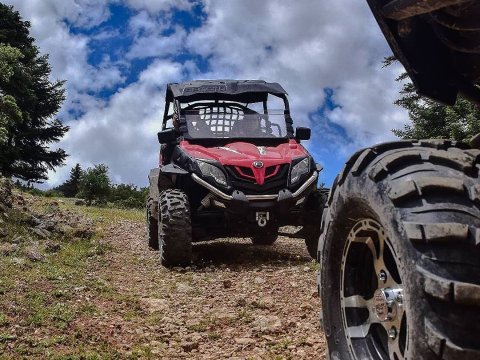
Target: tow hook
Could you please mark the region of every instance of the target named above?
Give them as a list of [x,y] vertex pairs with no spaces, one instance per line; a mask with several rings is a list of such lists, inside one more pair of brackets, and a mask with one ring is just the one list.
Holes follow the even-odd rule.
[[256,220],[258,224],[259,227],[265,227],[269,218],[269,212],[256,212]]

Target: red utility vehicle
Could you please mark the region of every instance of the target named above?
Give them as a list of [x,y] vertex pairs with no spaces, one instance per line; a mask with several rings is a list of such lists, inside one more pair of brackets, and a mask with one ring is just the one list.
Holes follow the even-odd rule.
[[192,255],[192,242],[230,236],[251,237],[253,244],[271,245],[277,239],[279,226],[290,225],[304,226],[299,233],[292,235],[304,237],[310,254],[315,258],[320,232],[320,219],[329,190],[317,188],[318,173],[321,169],[300,142],[310,138],[310,128],[299,127],[294,131],[286,92],[279,84],[256,80],[239,81],[222,80],[218,81],[195,81],[167,86],[165,110],[162,131],[157,135],[161,145],[159,167],[151,170],[149,177],[150,193],[147,203],[147,216],[150,247],[159,249],[163,265],[189,265]]

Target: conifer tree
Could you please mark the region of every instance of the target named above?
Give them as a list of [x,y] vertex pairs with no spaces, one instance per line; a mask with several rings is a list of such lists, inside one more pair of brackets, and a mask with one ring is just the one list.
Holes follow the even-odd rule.
[[[400,92],[400,98],[393,103],[407,109],[411,124],[406,124],[403,129],[392,129],[393,133],[399,137],[405,139],[451,139],[468,143],[475,134],[480,133],[480,110],[478,106],[464,99],[459,98],[454,106],[445,105],[417,94],[414,85],[410,81],[404,82],[409,77],[405,71],[396,80],[404,83]],[[385,58],[384,65],[388,66],[397,60],[393,57]]]
[[79,192],[79,187],[81,178],[84,172],[78,162],[71,170],[69,179],[67,180],[61,185],[54,189],[55,190],[62,192],[65,197],[75,197]]
[[48,62],[48,55],[41,55],[33,39],[29,34],[29,21],[23,21],[19,13],[10,6],[0,3],[0,45],[8,50],[15,49],[17,58],[14,65],[9,68],[11,72],[4,76],[0,76],[0,88],[3,101],[3,111],[10,111],[9,121],[4,121],[4,141],[0,145],[0,173],[6,176],[13,176],[28,181],[41,181],[46,179],[47,171],[63,164],[66,157],[65,151],[61,149],[51,149],[50,144],[59,141],[68,130],[59,120],[52,118],[58,111],[65,97],[64,81],[51,82],[49,78],[51,72],[51,68]]

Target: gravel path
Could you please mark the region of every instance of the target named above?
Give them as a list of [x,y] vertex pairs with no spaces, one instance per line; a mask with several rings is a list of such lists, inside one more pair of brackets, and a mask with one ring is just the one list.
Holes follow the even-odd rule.
[[125,357],[132,356],[140,349],[153,358],[230,359],[325,359],[325,339],[319,327],[318,315],[320,307],[315,281],[317,268],[308,255],[301,240],[282,237],[272,246],[253,246],[248,239],[228,239],[194,245],[195,260],[191,268],[167,270],[159,265],[158,253],[147,248],[144,223],[122,220],[109,229],[105,229],[105,240],[113,251],[107,252],[105,263],[92,268],[92,276],[105,282],[106,290],[117,295],[95,304],[100,311],[96,315],[78,320],[76,327],[87,329]]

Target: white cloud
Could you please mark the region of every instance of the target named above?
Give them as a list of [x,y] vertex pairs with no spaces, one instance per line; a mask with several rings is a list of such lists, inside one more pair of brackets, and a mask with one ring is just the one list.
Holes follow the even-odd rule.
[[154,61],[140,76],[139,81],[121,90],[113,96],[107,104],[97,104],[91,107],[88,112],[77,121],[71,123],[71,129],[59,145],[70,154],[65,170],[51,176],[50,182],[54,183],[63,180],[69,168],[73,166],[78,162],[85,166],[101,163],[107,164],[111,169],[110,173],[116,182],[126,182],[146,185],[148,169],[156,166],[158,157],[158,145],[155,133],[159,131],[163,112],[163,99],[166,83],[175,81],[182,77],[182,67],[178,64],[167,61]]
[[324,88],[335,89],[335,99],[341,107],[331,113],[330,120],[345,127],[348,134],[357,141],[357,146],[364,146],[383,138],[393,138],[389,130],[403,120],[404,113],[392,105],[399,88],[394,81],[394,69],[381,69],[381,61],[390,51],[365,2],[350,0],[330,2],[308,1],[285,2],[281,0],[228,2],[217,0],[208,0],[205,7],[208,17],[205,25],[193,32],[188,38],[188,47],[203,56],[211,56],[209,77],[258,78],[280,82],[289,92],[294,115],[298,119],[306,119],[306,114],[315,111],[324,101]]
[[169,36],[162,36],[161,31],[157,31],[138,37],[126,56],[129,59],[156,57],[168,57],[179,53],[185,41],[187,34],[185,30],[179,27],[176,27],[174,33]]
[[77,27],[90,28],[98,25],[110,17],[107,0],[85,0],[73,1],[51,0],[7,0],[8,4],[14,5],[15,9],[19,11],[23,19],[31,22],[31,35],[36,39],[36,43],[42,53],[49,54],[49,61],[52,67],[52,80],[67,80],[66,87],[68,96],[59,116],[66,117],[67,111],[72,110],[80,106],[86,110],[91,99],[85,93],[110,88],[124,81],[118,65],[112,63],[107,56],[97,67],[88,64],[88,56],[91,50],[89,46],[90,40],[86,35],[72,34],[67,23]]
[[164,11],[170,11],[173,7],[180,10],[189,11],[192,7],[195,1],[183,0],[123,0],[125,4],[134,9],[139,10],[146,10],[152,13],[156,13]]

